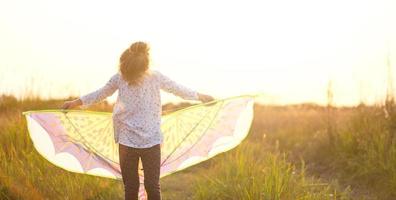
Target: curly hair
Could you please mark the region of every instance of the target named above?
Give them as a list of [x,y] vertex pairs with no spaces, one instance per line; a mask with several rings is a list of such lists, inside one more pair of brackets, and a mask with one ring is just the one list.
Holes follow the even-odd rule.
[[139,83],[141,79],[145,74],[149,67],[149,47],[147,43],[139,41],[134,43],[127,49],[123,52],[120,58],[119,70],[123,79],[128,82],[129,85],[135,85]]

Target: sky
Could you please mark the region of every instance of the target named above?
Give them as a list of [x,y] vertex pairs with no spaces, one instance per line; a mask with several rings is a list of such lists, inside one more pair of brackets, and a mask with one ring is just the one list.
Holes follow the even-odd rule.
[[[306,103],[326,104],[327,98],[326,91],[331,80],[335,105],[355,105],[361,102],[369,104],[380,103],[385,97],[388,79],[388,65],[392,67],[392,76],[395,72],[396,49],[396,1],[388,0],[300,0],[254,1],[250,0],[236,1],[231,0],[225,1],[204,0],[196,1],[97,1],[16,0],[10,1],[0,0],[0,93],[11,94],[21,98],[32,94],[47,98],[63,98],[73,95],[77,96],[89,93],[103,86],[117,70],[120,54],[135,41],[146,41],[150,44],[151,68],[159,70],[181,84],[200,92],[210,94],[217,98],[254,93],[264,94],[261,100],[265,103],[277,104]],[[182,99],[164,93],[164,101],[178,101]],[[116,100],[113,94],[109,101]],[[396,84],[396,74],[392,80]]]

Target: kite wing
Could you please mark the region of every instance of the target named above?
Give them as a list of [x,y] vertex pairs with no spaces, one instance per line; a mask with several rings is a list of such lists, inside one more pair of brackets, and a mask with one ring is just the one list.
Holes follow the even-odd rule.
[[50,162],[66,170],[74,172],[87,174],[117,179],[121,179],[121,172],[119,164],[118,149],[118,144],[114,143],[112,123],[112,113],[84,111],[77,111],[71,110],[67,112],[63,112],[60,110],[44,110],[42,111],[29,111],[24,113],[27,120],[27,124],[30,136],[37,151]]
[[[22,113],[25,115],[30,136],[37,151],[50,162],[68,171],[116,179],[122,179],[119,163],[118,145],[114,140],[114,136],[111,113],[75,110],[43,110],[39,111],[29,111]],[[237,145],[247,136],[252,122],[253,112],[254,96],[245,95],[193,106],[162,116],[161,129],[165,140],[161,146],[161,177],[165,176],[208,159]]]
[[220,153],[231,149],[239,144],[248,134],[253,118],[253,110],[254,96],[240,96],[221,100],[206,104],[201,104],[194,106],[163,116],[161,128],[164,137],[164,141],[161,148],[162,161],[161,166],[161,177],[183,169],[208,159]]

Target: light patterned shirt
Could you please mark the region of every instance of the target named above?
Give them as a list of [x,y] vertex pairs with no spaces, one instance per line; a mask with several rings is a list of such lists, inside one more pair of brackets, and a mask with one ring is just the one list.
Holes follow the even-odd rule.
[[178,96],[187,100],[198,100],[198,94],[197,92],[177,83],[158,71],[154,70],[150,70],[142,79],[139,85],[134,85],[128,86],[127,82],[122,78],[120,73],[113,75],[105,86],[93,92],[80,97],[82,104],[81,108],[86,108],[93,104],[101,101],[112,94],[118,89],[118,94],[116,102],[113,109],[113,117],[114,136],[115,142],[128,146],[138,148],[147,148],[162,143],[163,139],[162,133],[160,128],[162,107],[160,93],[160,89]]

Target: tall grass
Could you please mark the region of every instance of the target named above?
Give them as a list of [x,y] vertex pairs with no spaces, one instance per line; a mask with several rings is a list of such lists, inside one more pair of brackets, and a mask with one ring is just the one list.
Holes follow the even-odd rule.
[[361,107],[348,122],[345,126],[340,129],[338,145],[333,150],[330,156],[334,159],[328,163],[333,169],[339,173],[339,178],[364,190],[369,190],[373,193],[377,193],[377,196],[381,199],[392,199],[396,198],[396,146],[392,139],[392,135],[390,126],[393,126],[396,121],[388,121],[385,117],[382,107]]
[[266,121],[260,127],[256,127],[256,131],[260,130],[266,132],[266,138],[265,143],[270,146],[279,146],[280,151],[290,153],[289,160],[298,165],[303,159],[309,174],[330,180],[335,178],[345,188],[351,185],[352,191],[351,196],[356,199],[396,199],[396,189],[396,144],[390,142],[396,121],[391,117],[396,112],[385,114],[383,106],[364,106],[363,104],[357,107],[347,108],[333,108],[337,115],[331,119],[334,126],[332,130],[335,139],[333,145],[329,143],[328,130],[328,115],[325,108],[315,107],[302,108],[301,106],[272,108],[266,107],[257,108],[261,121]]
[[299,168],[287,161],[285,154],[276,154],[261,150],[263,144],[248,142],[233,152],[222,157],[222,159],[216,161],[203,177],[198,178],[194,199],[209,199],[262,200],[267,199],[271,200],[290,199],[348,199],[348,195],[347,191],[341,192],[337,192],[331,184],[321,182],[315,179],[307,177],[304,165]]
[[[253,126],[247,139],[235,149],[196,166],[162,179],[161,183],[164,199],[306,199],[393,199],[396,195],[396,152],[395,143],[389,141],[395,132],[395,113],[388,108],[386,113],[382,106],[363,106],[352,108],[332,108],[335,115],[329,119],[327,108],[310,104],[303,104],[291,106],[270,106],[256,105]],[[123,199],[122,183],[118,181],[68,172],[53,165],[39,155],[34,148],[27,133],[26,124],[21,112],[28,110],[60,108],[62,100],[53,100],[43,101],[37,98],[18,100],[10,96],[2,96],[0,100],[0,199]],[[92,109],[110,112],[111,106],[103,102]],[[334,124],[332,132],[335,136],[334,145],[330,145],[328,134],[329,124]]]

